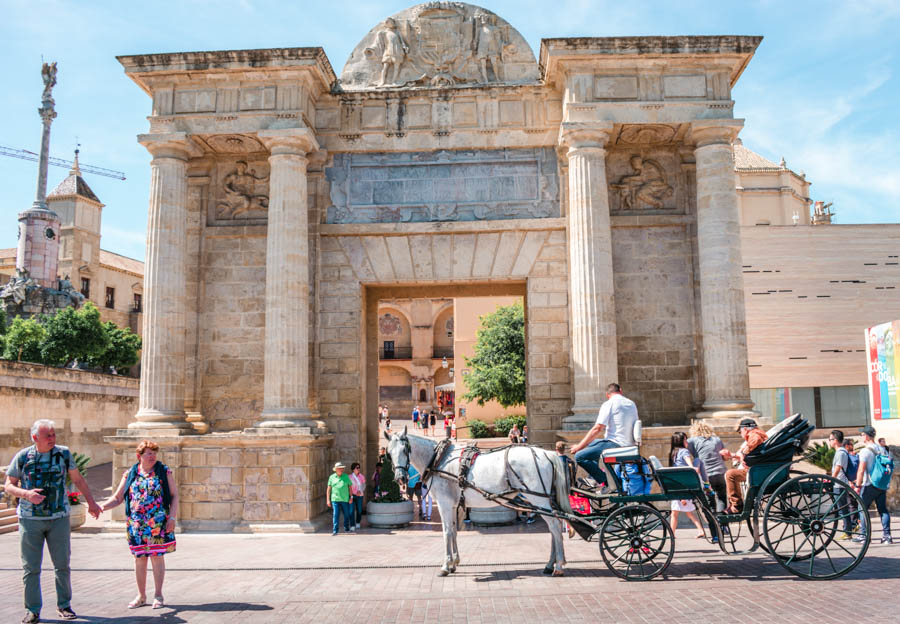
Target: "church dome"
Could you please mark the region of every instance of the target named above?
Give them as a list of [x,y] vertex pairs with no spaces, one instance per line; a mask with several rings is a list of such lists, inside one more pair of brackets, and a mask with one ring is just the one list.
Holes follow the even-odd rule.
[[503,84],[533,84],[539,81],[540,74],[533,52],[521,34],[503,19],[487,9],[460,2],[429,2],[410,7],[387,18],[371,29],[353,51],[343,69],[340,79],[341,88],[346,91],[427,87],[452,87]]

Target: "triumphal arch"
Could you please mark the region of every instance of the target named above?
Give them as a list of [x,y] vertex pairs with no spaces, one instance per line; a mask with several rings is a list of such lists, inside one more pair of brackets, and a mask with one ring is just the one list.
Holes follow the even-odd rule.
[[406,9],[377,24],[356,46],[339,77],[320,47],[155,54],[119,57],[127,75],[153,99],[148,131],[137,138],[152,154],[140,409],[130,430],[110,440],[122,465],[136,436],[155,435],[180,471],[183,523],[189,527],[303,527],[324,509],[324,483],[332,460],[371,462],[378,445],[374,416],[377,404],[376,302],[385,298],[523,294],[527,308],[528,416],[534,442],[550,443],[559,431],[585,429],[594,419],[607,383],[618,379],[637,402],[645,423],[685,424],[690,413],[732,418],[750,410],[739,235],[732,144],[743,123],[734,117],[731,91],[761,39],[741,36],[572,38],[542,39],[538,59],[514,27],[488,10],[460,2],[431,2]]

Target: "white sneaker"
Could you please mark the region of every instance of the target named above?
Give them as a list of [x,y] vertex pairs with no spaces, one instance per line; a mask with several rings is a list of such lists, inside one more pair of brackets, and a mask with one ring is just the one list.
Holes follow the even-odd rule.
[[349,529],[349,532],[355,532],[355,526],[351,526]]
[[361,527],[361,526],[358,522],[355,526],[356,529],[360,529]]

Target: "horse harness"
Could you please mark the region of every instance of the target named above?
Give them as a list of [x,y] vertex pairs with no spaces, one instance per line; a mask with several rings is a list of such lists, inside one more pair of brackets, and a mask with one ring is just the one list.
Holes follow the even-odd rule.
[[[558,510],[556,499],[556,466],[551,460],[550,464],[552,473],[549,491],[538,466],[537,454],[533,446],[526,446],[530,451],[543,491],[538,492],[525,487],[525,482],[509,462],[509,449],[523,446],[513,444],[486,450],[479,448],[474,442],[462,448],[459,458],[460,465],[458,475],[438,467],[453,444],[451,439],[445,438],[439,442],[431,459],[422,476],[423,483],[434,475],[457,482],[460,489],[458,508],[465,507],[465,489],[469,488],[474,490],[487,500],[521,511],[532,511],[528,507],[524,507],[514,502],[522,493],[548,498],[552,509]],[[479,455],[495,453],[503,451],[506,470],[507,489],[499,493],[490,493],[477,486],[468,479],[472,466]],[[510,479],[510,472],[519,481],[519,487],[514,487]]]

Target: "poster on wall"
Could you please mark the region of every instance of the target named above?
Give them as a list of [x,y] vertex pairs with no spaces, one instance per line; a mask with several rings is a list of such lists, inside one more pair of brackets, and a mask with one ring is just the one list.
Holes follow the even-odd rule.
[[898,403],[898,381],[900,381],[900,357],[896,356],[900,339],[900,320],[874,326],[865,330],[869,394],[873,420],[900,419],[900,407]]

